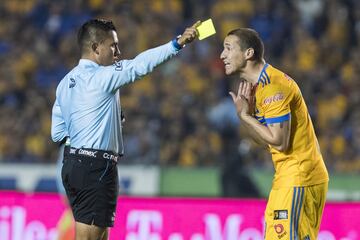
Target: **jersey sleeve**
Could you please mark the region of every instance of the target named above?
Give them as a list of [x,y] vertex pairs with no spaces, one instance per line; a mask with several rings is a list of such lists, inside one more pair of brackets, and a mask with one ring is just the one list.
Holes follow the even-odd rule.
[[168,60],[179,52],[179,49],[175,48],[172,42],[145,51],[136,56],[134,59],[128,60],[122,60],[110,66],[101,67],[97,74],[100,75],[95,79],[101,79],[98,84],[102,87],[104,91],[108,92],[112,92],[118,89],[123,85],[133,82],[138,79],[153,71],[155,67]]
[[260,106],[263,112],[265,124],[280,123],[289,120],[291,115],[290,106],[290,102],[291,92],[289,87],[282,85],[278,83],[272,83],[266,86],[265,86],[262,92],[260,101]]
[[56,142],[62,141],[64,138],[68,136],[68,135],[64,119],[63,118],[60,106],[58,103],[57,99],[56,99],[52,109],[52,113],[51,132],[51,136],[53,141]]

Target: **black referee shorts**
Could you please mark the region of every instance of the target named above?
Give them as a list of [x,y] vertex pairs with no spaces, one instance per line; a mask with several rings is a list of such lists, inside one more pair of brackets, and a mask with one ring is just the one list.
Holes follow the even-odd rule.
[[64,187],[71,206],[75,221],[91,225],[95,225],[101,227],[112,227],[114,223],[117,199],[119,188],[119,184],[117,166],[117,160],[121,157],[110,152],[90,149],[78,149],[69,147],[65,147],[63,165],[61,174]]

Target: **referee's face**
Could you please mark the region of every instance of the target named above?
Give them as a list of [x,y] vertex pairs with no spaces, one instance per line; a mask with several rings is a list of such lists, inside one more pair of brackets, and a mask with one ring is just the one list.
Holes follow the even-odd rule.
[[98,46],[98,61],[99,65],[105,66],[112,65],[114,62],[119,60],[120,55],[120,51],[118,45],[118,39],[117,34],[115,31],[111,31],[107,36],[104,41],[101,42]]

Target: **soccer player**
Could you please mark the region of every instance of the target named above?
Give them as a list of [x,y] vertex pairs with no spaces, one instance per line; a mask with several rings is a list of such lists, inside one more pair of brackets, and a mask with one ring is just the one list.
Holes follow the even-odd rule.
[[60,82],[56,91],[56,98],[52,113],[52,127],[51,132],[53,141],[58,142],[68,136],[70,140],[70,146],[65,146],[62,173],[62,180],[75,220],[76,240],[84,239],[89,240],[108,239],[109,227],[112,227],[114,223],[119,183],[116,163],[124,152],[122,137],[121,112],[119,93],[119,88],[124,85],[133,82],[151,72],[155,67],[176,55],[185,44],[193,42],[198,35],[196,28],[201,22],[198,22],[185,30],[183,34],[163,45],[143,52],[131,60],[119,60],[120,53],[116,29],[111,21],[92,19],[83,24],[78,33],[78,41],[81,51],[81,58],[77,66],[72,69]]
[[316,240],[320,225],[328,187],[328,173],[322,157],[312,123],[305,102],[295,81],[287,75],[269,64],[263,59],[264,45],[257,32],[247,28],[240,28],[229,32],[223,44],[224,49],[220,57],[224,63],[226,75],[238,74],[241,80],[237,93],[230,92],[236,108],[242,126],[253,140],[266,146],[272,155],[275,172],[272,187],[265,212],[265,220],[266,224],[265,239],[270,240],[281,239]]

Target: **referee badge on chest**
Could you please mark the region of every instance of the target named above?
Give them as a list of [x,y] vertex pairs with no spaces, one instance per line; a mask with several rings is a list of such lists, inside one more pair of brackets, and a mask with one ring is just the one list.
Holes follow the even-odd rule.
[[118,61],[114,63],[115,69],[117,71],[122,71],[123,69],[123,62],[122,61]]

